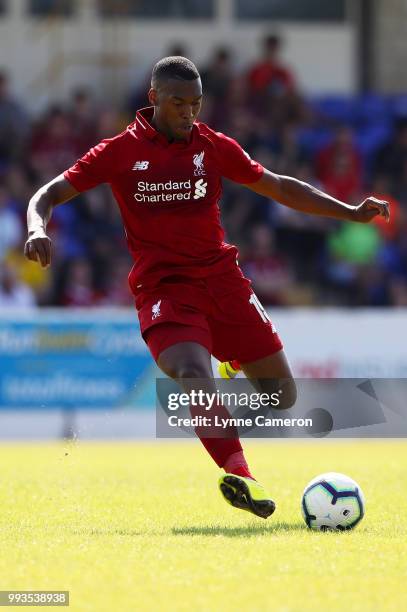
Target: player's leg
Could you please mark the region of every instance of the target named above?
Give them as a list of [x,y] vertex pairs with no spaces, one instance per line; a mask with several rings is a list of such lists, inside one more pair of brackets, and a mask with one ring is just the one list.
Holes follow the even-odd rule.
[[281,349],[265,357],[247,364],[244,366],[236,359],[224,363],[228,365],[228,371],[224,377],[225,378],[232,378],[240,371],[244,369],[247,370],[247,374],[253,372],[254,375],[250,375],[250,378],[255,378],[257,374],[257,378],[266,378],[272,370],[278,376],[280,372],[283,378],[292,376],[291,369],[284,351]]
[[[142,335],[155,361],[165,374],[182,382],[185,390],[189,393],[193,388],[193,381],[197,379],[204,380],[208,392],[215,393],[216,388],[211,365],[212,337],[205,314],[205,303],[206,293],[198,293],[196,287],[191,283],[180,291],[178,285],[161,287],[160,294],[145,295],[141,294],[136,301]],[[206,449],[219,466],[247,476],[251,475],[243,454],[236,428],[229,427],[227,431],[222,431],[222,436],[205,436],[203,432],[197,431]],[[192,304],[204,302],[202,311],[187,303],[189,299]],[[218,410],[226,418],[231,417],[223,406],[219,406]],[[179,295],[183,296],[186,304],[179,301]]]
[[[219,481],[219,487],[226,501],[234,507],[248,511],[262,518],[267,518],[275,511],[275,504],[263,487],[251,476],[238,435],[237,428],[230,426],[222,431],[222,437],[214,436],[208,436],[208,428],[196,428],[195,430],[202,443],[217,465],[225,470],[225,477],[221,477]],[[212,370],[210,353],[205,347],[196,342],[179,342],[168,347],[160,353],[157,359],[157,364],[165,374],[178,381],[186,392],[203,390],[210,393],[216,393],[216,386]],[[223,405],[219,404],[212,409],[212,416],[215,410],[217,415],[222,418],[227,418],[231,416]],[[190,407],[192,416],[204,414],[204,407]],[[157,327],[156,333],[160,331]]]
[[[209,297],[206,291],[198,294],[191,283],[184,292],[178,290],[171,292],[169,286],[161,287],[160,294],[140,295],[136,302],[142,335],[154,359],[165,374],[182,381],[186,390],[192,390],[193,379],[205,379],[209,389],[214,393],[216,389],[211,366],[210,356],[212,352],[213,337],[207,321],[205,302]],[[247,510],[265,519],[274,512],[275,505],[263,488],[252,478],[235,428],[229,427],[227,432],[222,429],[222,437],[205,436],[204,432],[196,431],[205,447],[215,462],[231,476],[239,479],[239,486],[228,490],[234,490],[233,500],[224,495],[227,501],[236,507]],[[230,416],[223,405],[216,407],[226,418]],[[185,298],[186,304],[178,302],[180,294]],[[202,310],[196,308],[196,304],[203,304]]]
[[270,394],[281,391],[280,402],[276,409],[289,409],[295,404],[297,397],[296,385],[287,358],[283,349],[282,349],[263,358],[247,363],[242,363],[241,368],[246,376],[258,391]]
[[[296,387],[288,361],[282,349],[261,359],[246,363],[232,365],[239,366],[258,392],[265,393],[269,395],[281,391],[279,409],[286,409],[291,407],[296,401]],[[246,484],[243,479],[229,474],[226,474],[220,478],[219,485],[224,498],[235,507],[239,507],[240,499],[244,496]],[[260,490],[259,494],[261,498],[264,498],[264,490]],[[256,492],[252,490],[252,499]]]
[[[177,338],[182,336],[186,337],[187,330],[182,329],[178,324],[171,325],[174,343],[159,354],[157,360],[157,364],[164,374],[178,381],[185,392],[198,391],[202,389],[205,393],[216,394],[216,386],[213,374],[210,354],[207,348],[200,343],[191,341],[177,342]],[[222,438],[218,434],[218,429],[212,428],[196,428],[196,432],[205,448],[218,466],[234,473],[244,476],[252,477],[244,456],[236,427],[229,427],[222,431]],[[205,416],[205,406],[190,406],[191,416]],[[217,416],[229,419],[230,415],[223,405],[219,404],[215,407]],[[151,346],[154,341],[151,331],[148,335],[148,342]],[[163,331],[157,327],[154,331],[155,336]],[[191,340],[194,336],[194,331],[191,327],[190,332]],[[212,415],[216,414],[212,408]]]
[[295,404],[297,397],[296,385],[287,358],[282,349],[277,352],[260,359],[247,363],[242,364],[236,359],[229,361],[219,363],[218,371],[222,378],[228,379],[232,379],[236,377],[238,373],[243,371],[246,377],[259,392],[273,393],[282,390],[283,392],[280,403],[277,409],[286,409],[290,408]]
[[[284,352],[282,343],[270,319],[251,289],[247,280],[236,272],[231,274],[235,280],[227,279],[227,293],[222,293],[223,278],[213,280],[216,285],[211,290],[217,302],[210,320],[210,325],[214,341],[213,354],[222,362],[229,361],[230,370],[237,371],[241,363],[247,377],[259,392],[272,394],[282,388],[283,392],[280,401],[280,408],[287,408],[293,405],[296,398],[295,385],[289,365]],[[225,475],[220,480],[220,488],[225,499],[236,506],[244,492],[244,483],[237,477]]]
[[[168,376],[174,379],[213,378],[212,366],[209,352],[206,347],[197,342],[189,341],[181,341],[170,346],[161,352],[158,357],[157,363],[160,369]],[[174,324],[174,335],[176,331],[177,324]],[[158,327],[156,332],[161,333]]]
[[[220,358],[219,374],[224,378],[234,378],[241,369],[253,385],[259,392],[271,394],[283,389],[280,400],[279,409],[286,409],[292,407],[296,400],[296,388],[291,369],[284,351],[282,342],[268,314],[241,273],[234,271],[236,291],[226,295],[222,298],[217,300],[217,310],[216,315],[211,321],[211,331],[216,340],[213,353]],[[230,355],[229,359],[224,359],[222,355]]]

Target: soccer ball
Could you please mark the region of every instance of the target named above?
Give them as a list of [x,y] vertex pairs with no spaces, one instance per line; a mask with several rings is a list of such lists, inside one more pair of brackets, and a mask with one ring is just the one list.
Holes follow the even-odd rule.
[[318,476],[309,482],[304,491],[302,498],[302,515],[307,525],[310,529],[323,531],[332,530],[342,531],[354,528],[364,516],[365,502],[363,492],[356,482],[344,474],[330,472]]

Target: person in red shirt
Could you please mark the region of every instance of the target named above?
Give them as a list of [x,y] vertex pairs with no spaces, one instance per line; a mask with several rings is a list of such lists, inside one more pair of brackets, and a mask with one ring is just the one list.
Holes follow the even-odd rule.
[[61,293],[60,300],[61,305],[72,307],[82,307],[97,306],[100,304],[102,296],[95,289],[93,285],[92,268],[89,262],[85,259],[78,258],[71,261],[68,269],[67,280]]
[[264,118],[277,129],[282,125],[288,122],[295,123],[306,118],[308,112],[305,104],[300,94],[292,71],[282,63],[280,52],[283,40],[277,35],[273,34],[267,36],[261,41],[262,55],[249,69],[247,75],[247,94],[252,113],[254,109],[256,115]]
[[295,90],[295,81],[293,75],[287,67],[283,66],[279,57],[281,42],[279,37],[275,35],[269,35],[263,41],[263,57],[256,63],[251,68],[248,75],[250,87],[253,91],[265,95],[268,91],[277,95]]
[[32,140],[30,149],[30,162],[32,167],[39,176],[42,181],[48,180],[56,174],[62,171],[70,160],[83,152],[78,147],[79,143],[76,131],[72,129],[68,114],[59,108],[51,109],[43,123],[35,131]]
[[[201,390],[217,393],[211,363],[211,354],[221,361],[238,359],[246,376],[254,381],[259,389],[268,394],[283,389],[280,408],[289,408],[296,400],[296,390],[289,365],[276,330],[237,263],[237,248],[225,242],[219,216],[222,177],[226,177],[256,192],[300,211],[366,223],[378,215],[389,216],[388,204],[373,197],[354,207],[334,199],[309,185],[292,178],[276,175],[251,159],[236,141],[197,121],[202,101],[201,79],[195,65],[186,58],[176,56],[162,59],[154,66],[149,99],[151,106],[137,112],[135,120],[123,132],[96,145],[71,167],[38,190],[31,199],[28,208],[28,239],[25,245],[25,256],[47,268],[51,261],[51,242],[45,230],[54,206],[102,183],[109,183],[122,214],[129,249],[135,261],[129,276],[129,283],[134,295],[142,335],[159,367],[167,375],[179,381],[186,392]],[[216,437],[207,427],[197,427],[195,431],[214,460],[225,472],[218,483],[226,502],[265,518],[273,513],[275,504],[263,487],[253,478],[246,461],[236,428],[231,426]],[[193,415],[207,414],[205,404],[190,408]],[[220,416],[229,415],[224,406],[218,405],[214,408]]]
[[277,306],[284,306],[287,302],[287,291],[292,287],[292,276],[288,267],[286,260],[276,252],[274,234],[268,225],[261,223],[251,228],[250,247],[247,256],[242,259],[241,264],[244,273],[251,279],[253,287],[257,295],[263,304]]
[[353,135],[351,130],[347,126],[342,126],[337,130],[333,141],[321,150],[317,157],[317,175],[326,190],[335,197],[342,200],[351,201],[360,193],[362,182],[362,162],[360,154],[353,140]]

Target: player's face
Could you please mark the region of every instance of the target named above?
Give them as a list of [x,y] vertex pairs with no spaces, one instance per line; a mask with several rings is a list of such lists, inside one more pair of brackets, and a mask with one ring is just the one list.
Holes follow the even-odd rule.
[[182,81],[171,79],[160,85],[155,89],[150,89],[149,94],[150,103],[155,107],[154,116],[155,122],[158,128],[165,132],[168,137],[176,139],[188,140],[192,130],[193,124],[200,112],[202,99],[202,88],[201,79],[199,78],[192,81]]

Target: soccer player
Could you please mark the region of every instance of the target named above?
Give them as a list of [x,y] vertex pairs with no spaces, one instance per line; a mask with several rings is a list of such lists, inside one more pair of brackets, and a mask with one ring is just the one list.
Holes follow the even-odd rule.
[[[71,167],[38,190],[31,199],[28,208],[28,239],[25,245],[25,257],[46,267],[51,264],[51,242],[45,230],[54,207],[102,183],[110,185],[121,212],[129,249],[135,261],[129,276],[129,285],[134,295],[142,335],[154,359],[165,374],[180,381],[186,392],[194,389],[194,379],[207,379],[207,390],[216,391],[211,364],[211,353],[222,362],[236,360],[261,391],[270,391],[270,380],[282,379],[286,380],[284,409],[292,406],[296,396],[294,380],[281,341],[272,323],[237,264],[237,248],[223,242],[224,234],[218,217],[222,177],[226,177],[258,193],[300,211],[364,223],[379,215],[389,219],[388,203],[371,197],[356,206],[347,205],[294,178],[276,175],[256,162],[232,139],[197,121],[202,101],[202,88],[200,76],[194,64],[184,57],[175,56],[162,59],[154,66],[148,98],[151,106],[138,111],[134,121],[123,132],[96,145]],[[207,436],[198,427],[196,433],[217,465],[225,470],[219,481],[220,490],[228,503],[264,518],[272,514],[276,506],[267,491],[252,476],[236,431],[231,427],[222,438]],[[224,415],[227,411],[220,405],[215,408]]]

